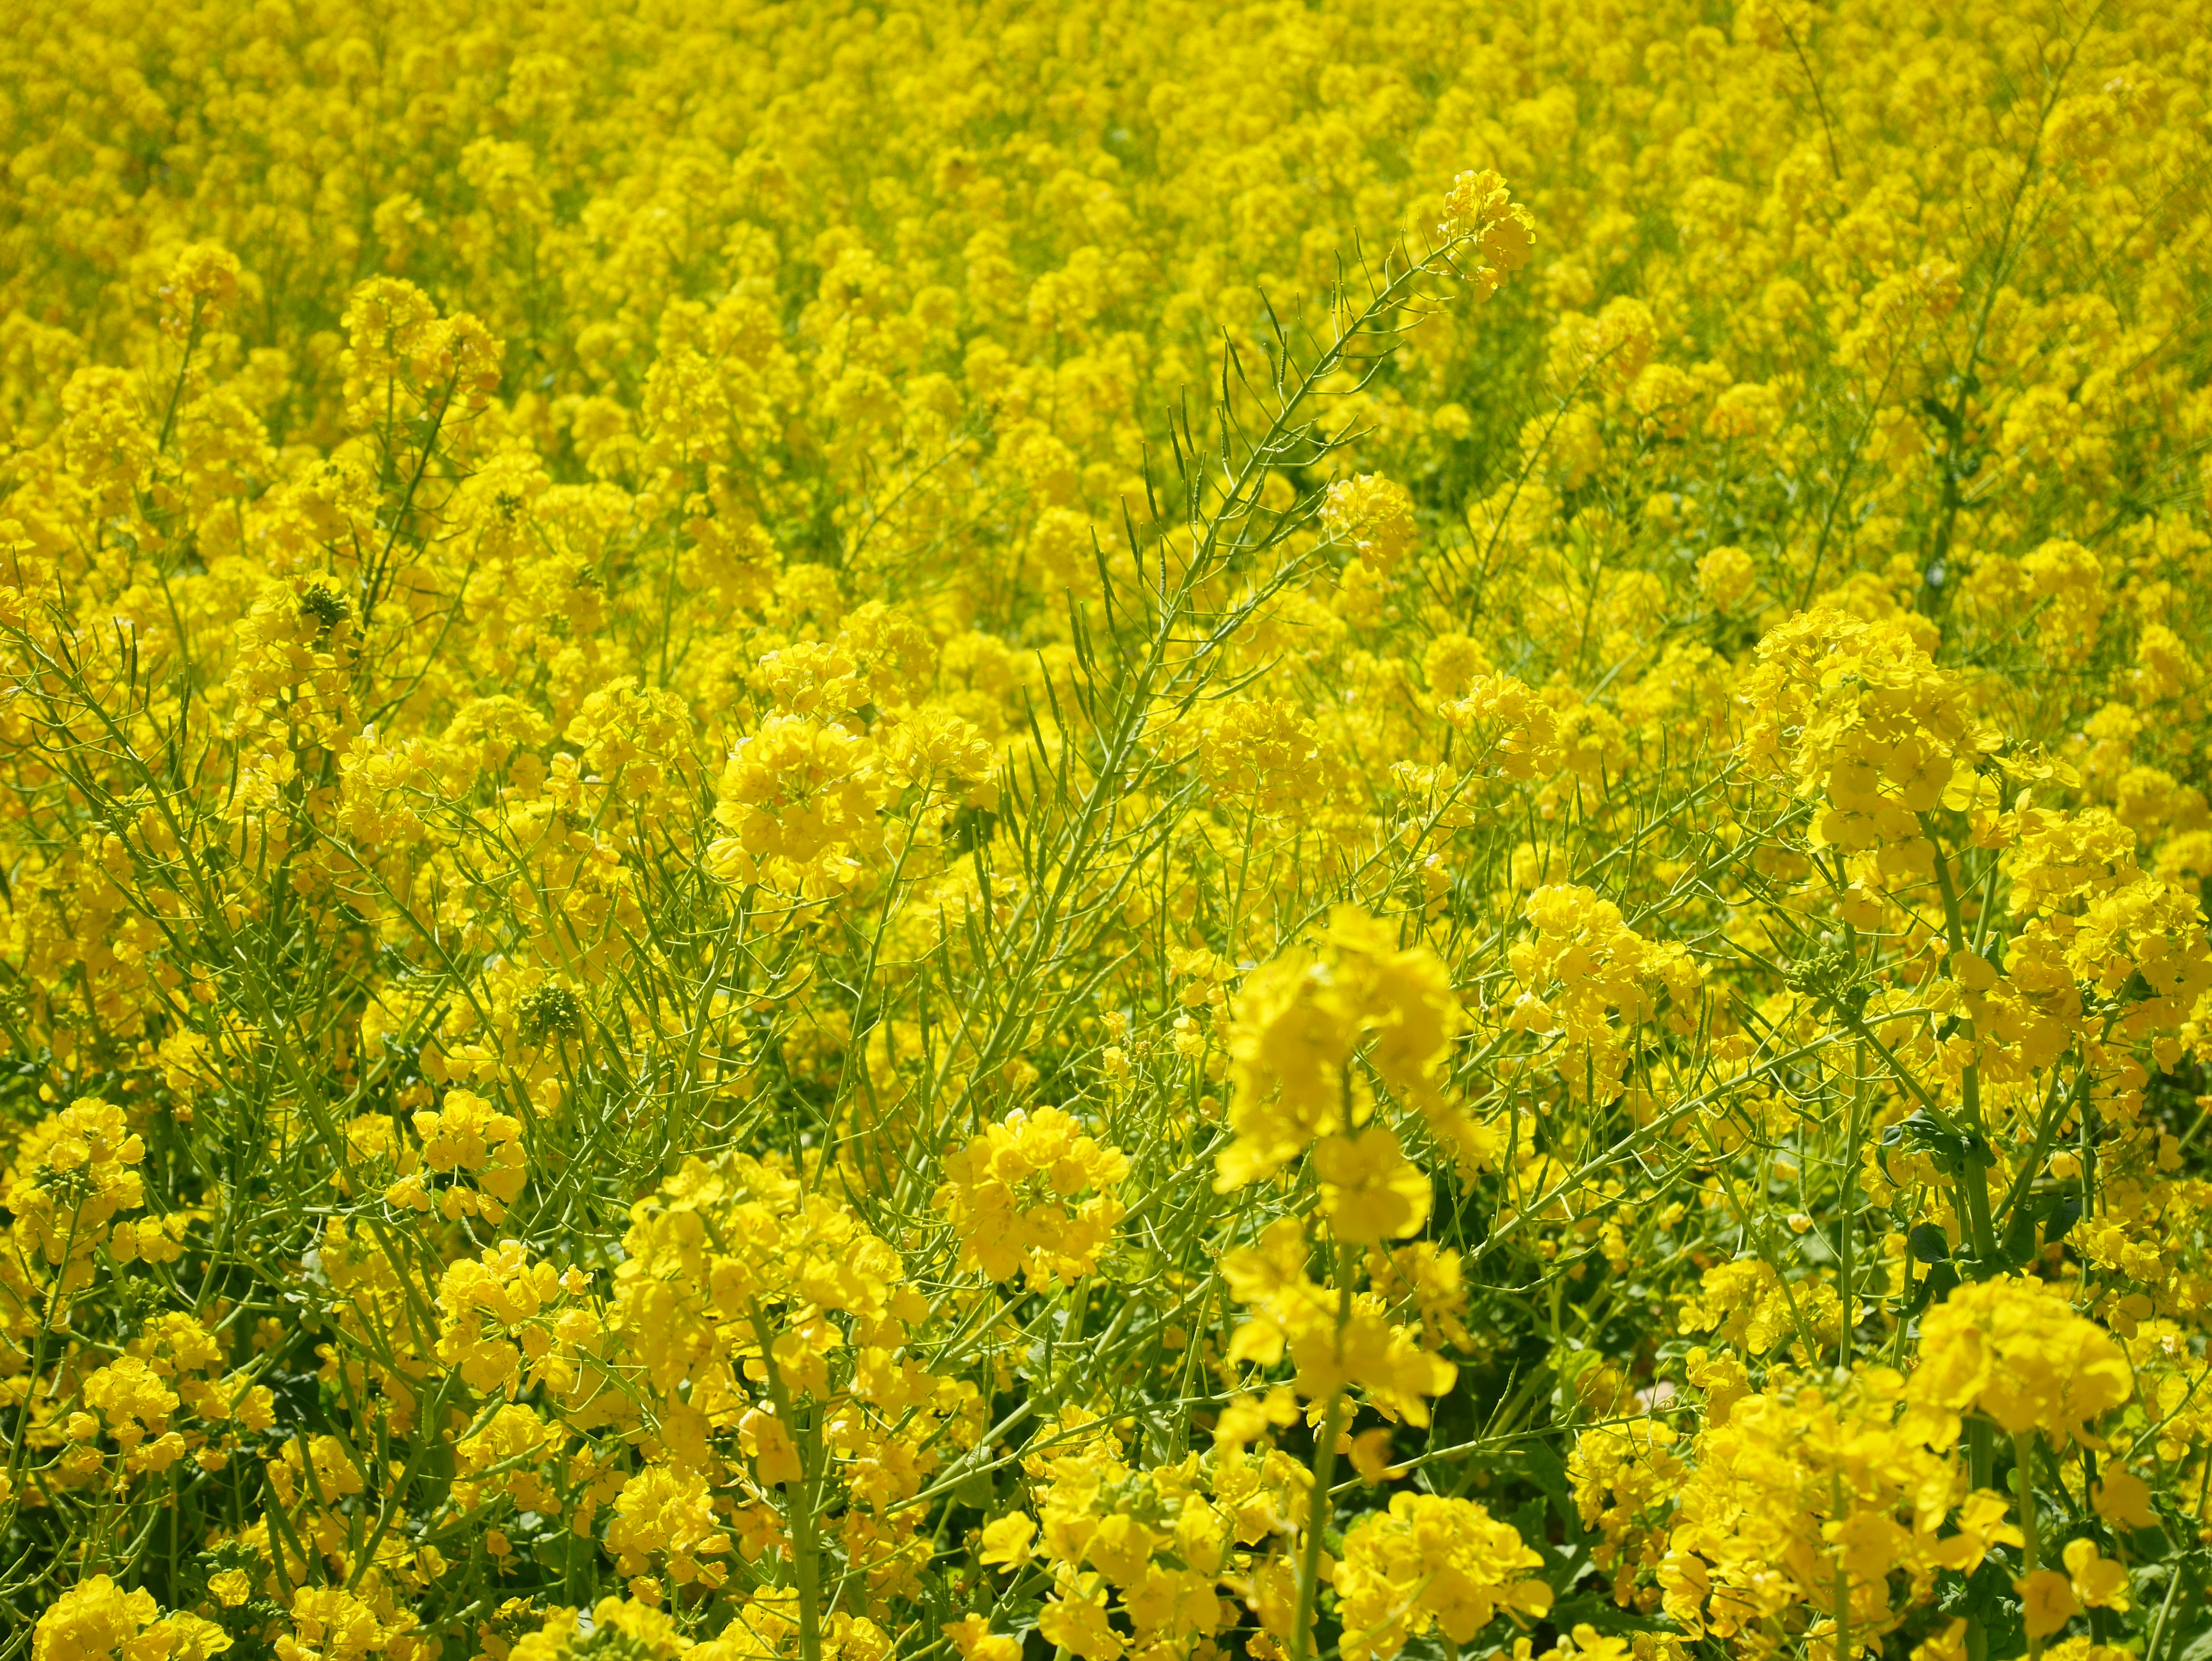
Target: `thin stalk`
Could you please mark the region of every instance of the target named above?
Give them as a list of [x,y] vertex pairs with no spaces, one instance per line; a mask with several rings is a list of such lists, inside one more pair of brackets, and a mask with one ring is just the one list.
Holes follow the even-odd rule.
[[[1838,1346],[1838,1366],[1847,1371],[1851,1365],[1855,1323],[1853,1303],[1853,1261],[1855,1224],[1852,1209],[1867,1098],[1867,1056],[1863,1041],[1855,1048],[1853,1091],[1846,1133],[1843,1177],[1838,1250],[1838,1290],[1842,1311]],[[1839,1637],[1839,1658],[1843,1655]]]
[[[1836,1634],[1833,1652],[1834,1661],[1850,1661],[1850,1580],[1843,1544],[1839,1542],[1835,1554],[1832,1591]],[[1839,1472],[1831,1478],[1833,1514],[1841,1518],[1845,1513],[1841,1477]]]
[[[2023,1563],[2025,1575],[2033,1577],[2039,1569],[2039,1542],[2034,1496],[2033,1458],[2035,1433],[2015,1433],[2012,1438],[2015,1460],[2015,1479],[2019,1520],[2023,1540]],[[2030,1634],[2027,1652],[2031,1661],[2040,1654],[2043,1646],[2040,1636]]]
[[[1332,1511],[1331,1488],[1344,1415],[1346,1392],[1340,1382],[1331,1392],[1317,1435],[1311,1461],[1312,1486],[1309,1493],[1307,1529],[1297,1573],[1296,1604],[1287,1661],[1309,1661],[1317,1591],[1322,1541]],[[1354,1258],[1350,1246],[1339,1248],[1337,1267],[1340,1298],[1332,1358],[1340,1374],[1343,1360],[1343,1341],[1352,1312]]]
[[763,1311],[756,1304],[750,1311],[777,1416],[795,1447],[800,1468],[799,1479],[784,1483],[787,1508],[791,1529],[794,1578],[799,1597],[799,1640],[800,1661],[821,1661],[821,1597],[817,1547],[815,1536],[815,1466],[811,1439],[801,1434],[792,1397],[773,1355],[773,1335]]
[[[1978,1275],[1987,1276],[1995,1266],[1996,1245],[1988,1189],[1988,1165],[1977,1156],[1984,1141],[1978,1065],[1965,1068],[1961,1081],[1962,1110],[1960,1117],[1968,1136],[1968,1152],[1958,1168],[1956,1184]],[[1957,889],[1940,842],[1924,814],[1920,824],[1933,849],[1933,865],[1944,910],[1948,943],[1954,955],[1967,950]],[[1994,1474],[1993,1426],[1979,1417],[1968,1421],[1966,1443],[1970,1482],[1976,1488],[1990,1487]],[[1986,1661],[1989,1635],[1981,1618],[1969,1614],[1966,1640],[1970,1661]],[[1969,1040],[1973,1036],[1972,1021],[1960,1023]]]

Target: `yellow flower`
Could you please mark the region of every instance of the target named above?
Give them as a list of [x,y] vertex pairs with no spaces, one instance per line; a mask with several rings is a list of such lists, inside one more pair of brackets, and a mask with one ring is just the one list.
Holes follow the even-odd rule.
[[2012,1518],[2014,1508],[2006,1497],[1989,1490],[1976,1490],[1960,1506],[1955,1521],[1955,1532],[1937,1542],[1930,1555],[1936,1561],[1963,1574],[1973,1574],[1994,1545],[2005,1544],[2017,1548],[2024,1544],[2024,1536]]
[[1617,904],[1580,885],[1549,885],[1529,894],[1525,907],[1532,932],[1510,947],[1508,956],[1522,989],[1511,1021],[1521,1031],[1564,1036],[1553,1065],[1571,1092],[1609,1102],[1621,1092],[1633,1029],[1659,1014],[1663,996],[1677,1026],[1694,1021],[1702,985],[1702,974],[1686,950],[1677,944],[1649,940],[1628,927]]
[[162,1616],[150,1593],[142,1588],[125,1594],[104,1573],[88,1579],[65,1591],[41,1615],[32,1634],[31,1656],[37,1661],[204,1661],[231,1648],[234,1641],[215,1623],[185,1612]]
[[2094,1541],[2078,1539],[2067,1542],[2062,1555],[2074,1595],[2085,1608],[2105,1608],[2124,1613],[2130,1607],[2130,1577],[2124,1564],[2101,1557]]
[[119,1212],[136,1209],[144,1204],[144,1184],[138,1168],[144,1157],[144,1141],[129,1129],[120,1108],[101,1098],[87,1097],[30,1128],[15,1145],[12,1166],[0,1183],[0,1204],[15,1215],[14,1234],[20,1249],[58,1267],[68,1261],[73,1277],[106,1234],[109,1220]]
[[1314,1148],[1314,1168],[1320,1183],[1320,1206],[1338,1240],[1364,1245],[1388,1238],[1403,1238],[1419,1232],[1427,1220],[1432,1198],[1431,1183],[1426,1174],[1404,1157],[1395,1135],[1378,1126],[1370,1126],[1355,1137],[1336,1135],[1325,1138]]
[[937,1202],[961,1234],[963,1262],[1004,1282],[1024,1272],[1031,1284],[1070,1284],[1093,1270],[1124,1210],[1112,1190],[1129,1171],[1127,1155],[1085,1132],[1073,1116],[1057,1107],[1017,1110],[946,1157]]
[[2106,1466],[2093,1492],[2094,1506],[2099,1515],[2117,1526],[2136,1529],[2156,1527],[2157,1517],[2150,1504],[2151,1491],[2142,1478],[2117,1466]]
[[1006,1634],[990,1634],[988,1621],[981,1615],[970,1614],[957,1622],[948,1624],[942,1629],[951,1640],[962,1661],[1019,1661],[1021,1646],[1019,1640]]
[[1089,1591],[1073,1584],[1062,1586],[1038,1610],[1037,1629],[1045,1640],[1088,1661],[1114,1661],[1124,1652],[1124,1641],[1108,1622],[1104,1586],[1096,1585],[1096,1577],[1087,1577],[1095,1583]]
[[[935,1646],[964,1661],[1385,1656],[1468,1643],[1505,1661],[1828,1661],[2001,1652],[2002,1610],[1955,1585],[2027,1561],[1990,1449],[2012,1427],[2046,1517],[2094,1508],[2039,1548],[2045,1661],[2122,1661],[2136,1530],[2198,1526],[2212,1426],[2212,1147],[2188,1098],[2212,1052],[2212,521],[2206,502],[2209,0],[2099,0],[2052,50],[2051,0],[1544,5],[753,4],[179,0],[9,13],[0,311],[0,1409],[27,1661],[197,1661],[233,1637],[286,1661],[882,1661]],[[1552,1421],[1610,1620],[1540,1606],[1542,1542],[1486,1513],[1529,1474],[1501,1439],[1515,1404]],[[1406,1500],[1375,1505],[1467,1366],[1511,1396],[1492,1435],[1440,1425]],[[169,1564],[210,1566],[204,1616],[160,1610]]]
[[1464,1646],[1503,1609],[1540,1619],[1552,1606],[1550,1588],[1528,1573],[1543,1562],[1511,1525],[1492,1519],[1483,1506],[1461,1499],[1402,1493],[1394,1496],[1387,1512],[1369,1512],[1348,1530],[1334,1580],[1346,1638],[1344,1653],[1353,1661],[1388,1661],[1411,1639],[1439,1628],[1454,1644]]
[[849,886],[860,877],[862,858],[881,844],[879,763],[871,740],[806,716],[776,713],[733,749],[720,780],[716,821],[727,833],[708,850],[712,869],[729,881],[772,883],[811,897]]
[[1504,179],[1495,172],[1486,169],[1459,173],[1445,198],[1443,221],[1436,228],[1439,240],[1449,244],[1465,240],[1466,248],[1454,255],[1455,267],[1479,299],[1487,299],[1512,271],[1524,266],[1535,243],[1535,222],[1528,210],[1511,200]]
[[1733,606],[1751,591],[1756,581],[1756,569],[1749,555],[1739,546],[1726,545],[1711,550],[1698,562],[1698,587],[1714,605],[1724,610]]
[[2009,1433],[2039,1432],[2056,1443],[2090,1439],[2087,1422],[2127,1401],[2134,1391],[2132,1372],[2118,1345],[2100,1327],[2073,1312],[2063,1289],[2036,1281],[2002,1278],[1960,1287],[1923,1318],[1920,1365],[1909,1384],[1913,1399],[1951,1412],[1983,1411]]
[[1374,1070],[1411,1106],[1442,1108],[1433,1074],[1465,1018],[1441,964],[1423,946],[1400,948],[1393,930],[1351,907],[1334,911],[1316,949],[1294,948],[1248,976],[1233,1004],[1230,1044],[1235,1095],[1230,1119],[1237,1138],[1220,1157],[1218,1185],[1226,1190],[1267,1176],[1304,1152],[1316,1138],[1337,1134],[1364,1115],[1351,1075],[1353,1056],[1371,1034]]
[[983,1528],[979,1561],[992,1566],[1009,1569],[1018,1568],[1030,1559],[1030,1542],[1037,1529],[1035,1521],[1025,1513],[1015,1512],[993,1520]]
[[1376,475],[1365,474],[1329,485],[1322,501],[1322,524],[1325,534],[1346,545],[1359,561],[1387,575],[1402,559],[1417,537],[1412,498],[1403,487]]
[[2066,1573],[2041,1569],[2014,1582],[2014,1589],[2022,1599],[2022,1617],[2027,1634],[2033,1640],[2041,1640],[2060,1630],[2080,1610]]

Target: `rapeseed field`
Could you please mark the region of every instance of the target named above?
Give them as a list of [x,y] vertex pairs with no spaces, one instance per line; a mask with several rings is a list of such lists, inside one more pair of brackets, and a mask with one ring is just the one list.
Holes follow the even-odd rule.
[[10,13],[0,70],[0,1661],[2203,1661],[2212,1653],[2212,960],[2203,904],[2212,871],[2212,8],[2203,0],[74,0]]

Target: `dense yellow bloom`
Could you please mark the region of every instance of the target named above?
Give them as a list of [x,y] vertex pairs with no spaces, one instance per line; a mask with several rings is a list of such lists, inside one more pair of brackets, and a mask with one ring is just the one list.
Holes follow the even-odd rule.
[[1933,855],[1919,818],[1940,806],[1966,807],[1974,804],[1974,776],[1982,755],[1996,746],[1996,734],[1976,726],[1956,679],[1938,669],[1927,654],[1928,641],[1905,618],[1869,622],[1837,611],[1815,611],[1784,625],[1759,643],[1759,667],[1746,680],[1743,695],[1753,715],[1747,747],[1819,806],[1811,842],[1857,855],[1877,855],[1875,867],[1883,882],[1927,871]]
[[1591,1556],[1599,1568],[1611,1573],[1616,1602],[1629,1603],[1638,1573],[1657,1569],[1665,1548],[1662,1520],[1689,1466],[1675,1450],[1680,1438],[1665,1421],[1648,1419],[1589,1428],[1578,1436],[1568,1469],[1583,1525],[1599,1537]]
[[1555,1067],[1571,1091],[1607,1101],[1620,1094],[1628,1040],[1636,1026],[1658,1014],[1662,989],[1676,1025],[1694,1021],[1700,977],[1695,961],[1680,945],[1649,941],[1627,926],[1616,904],[1579,885],[1552,885],[1529,895],[1525,910],[1534,932],[1511,949],[1510,961],[1522,989],[1508,1019],[1516,1028],[1540,1035],[1562,1034],[1563,1041]]
[[1979,1410],[2011,1433],[2038,1432],[2058,1444],[2089,1436],[2088,1423],[2129,1400],[2134,1391],[2133,1372],[2122,1349],[2104,1329],[2073,1312],[2062,1290],[2032,1281],[1999,1279],[1961,1288],[1925,1317],[1920,1365],[1909,1386],[1913,1400],[1950,1413]]
[[1943,1541],[1937,1535],[1954,1501],[1954,1476],[1946,1461],[1923,1446],[1899,1411],[1902,1379],[1883,1368],[1863,1371],[1837,1396],[1808,1385],[1757,1395],[1734,1404],[1725,1424],[1702,1431],[1668,1534],[1668,1548],[1657,1573],[1667,1613],[1686,1631],[1729,1638],[1773,1633],[1796,1607],[1832,1609],[1837,1575],[1848,1588],[1850,1620],[1857,1631],[1874,1633],[1893,1629],[1911,1610],[1912,1594],[1899,1598],[1893,1577],[1899,1569],[1924,1585],[1929,1564],[1972,1538],[1972,1500],[1961,1515],[1961,1531]]
[[1539,1617],[1549,1611],[1553,1596],[1546,1582],[1525,1575],[1543,1562],[1510,1524],[1493,1520],[1481,1506],[1465,1500],[1400,1493],[1386,1511],[1370,1513],[1348,1531],[1335,1582],[1348,1656],[1387,1658],[1398,1654],[1409,1639],[1438,1627],[1455,1645],[1468,1645],[1502,1607]]
[[1356,1136],[1334,1135],[1323,1139],[1314,1149],[1314,1165],[1320,1187],[1320,1208],[1336,1238],[1352,1244],[1370,1244],[1388,1238],[1402,1238],[1419,1232],[1429,1216],[1432,1196],[1429,1177],[1405,1158],[1398,1143],[1388,1130],[1371,1125]]
[[1448,244],[1466,240],[1466,252],[1454,252],[1454,267],[1473,287],[1478,298],[1488,298],[1509,273],[1524,266],[1535,243],[1534,222],[1527,209],[1512,202],[1504,180],[1493,170],[1460,173],[1443,198],[1443,218],[1436,228],[1438,240]]
[[441,1110],[415,1113],[412,1124],[422,1141],[422,1162],[433,1172],[473,1177],[473,1182],[457,1182],[440,1190],[434,1202],[418,1176],[404,1177],[386,1192],[393,1203],[425,1210],[434,1205],[449,1220],[465,1215],[482,1215],[486,1222],[496,1226],[526,1181],[519,1120],[471,1091],[454,1090],[447,1094]]
[[1364,1079],[1353,1072],[1353,1055],[1373,1037],[1367,1057],[1378,1078],[1409,1106],[1424,1107],[1437,1100],[1433,1074],[1464,1018],[1440,962],[1419,946],[1401,949],[1387,926],[1350,908],[1334,912],[1315,951],[1295,947],[1247,977],[1236,999],[1230,1041],[1236,1096],[1230,1119],[1238,1139],[1222,1156],[1220,1183],[1226,1189],[1264,1177],[1300,1154],[1316,1140],[1364,1121],[1368,1110]]
[[0,1202],[15,1215],[14,1235],[17,1252],[58,1267],[89,1253],[104,1238],[111,1218],[144,1204],[143,1182],[137,1168],[143,1159],[143,1139],[129,1130],[120,1108],[94,1097],[82,1100],[41,1122],[20,1138]]
[[547,1376],[556,1339],[572,1344],[593,1329],[590,1317],[575,1311],[554,1318],[550,1312],[563,1292],[562,1278],[550,1263],[532,1261],[526,1249],[511,1240],[484,1252],[479,1259],[462,1259],[446,1269],[438,1288],[440,1327],[436,1354],[439,1361],[458,1369],[472,1390],[487,1392],[504,1390],[511,1398],[521,1384],[525,1360],[531,1363],[531,1384]]
[[1346,545],[1358,560],[1386,575],[1403,559],[1417,536],[1412,498],[1403,487],[1370,474],[1331,485],[1323,500],[1321,519],[1325,533]]
[[1437,0],[579,3],[82,4],[23,8],[0,65],[0,1630],[40,1660],[520,1661],[1018,1660],[1353,1661],[1447,1648],[1509,1661],[2109,1661],[2186,1654],[2212,1454],[2212,516],[2209,0],[1676,0],[1507,9]]
[[720,780],[717,820],[732,835],[714,846],[715,869],[732,880],[775,880],[801,892],[849,885],[860,877],[858,856],[873,848],[879,837],[875,814],[874,763],[870,745],[860,736],[800,715],[775,715],[734,749]]
[[1297,1222],[1286,1219],[1271,1226],[1257,1244],[1231,1252],[1221,1267],[1231,1297],[1252,1309],[1252,1317],[1237,1327],[1228,1348],[1229,1360],[1273,1366],[1286,1359],[1294,1366],[1298,1393],[1318,1401],[1346,1389],[1360,1391],[1388,1416],[1419,1426],[1430,1422],[1429,1399],[1448,1392],[1458,1373],[1456,1366],[1422,1347],[1421,1335],[1389,1319],[1382,1299],[1372,1292],[1355,1297],[1346,1315],[1335,1291],[1309,1278],[1305,1243]]
[[62,1594],[39,1619],[33,1635],[32,1654],[40,1661],[200,1661],[232,1648],[234,1641],[215,1623],[186,1612],[162,1615],[150,1594],[142,1589],[125,1593],[106,1573],[90,1577]]
[[963,1236],[963,1262],[1003,1282],[1024,1271],[1034,1283],[1069,1283],[1091,1272],[1125,1209],[1111,1191],[1129,1171],[1127,1155],[1083,1132],[1078,1121],[1060,1109],[1042,1108],[1030,1114],[1019,1111],[948,1156],[944,1167],[948,1179],[937,1198]]

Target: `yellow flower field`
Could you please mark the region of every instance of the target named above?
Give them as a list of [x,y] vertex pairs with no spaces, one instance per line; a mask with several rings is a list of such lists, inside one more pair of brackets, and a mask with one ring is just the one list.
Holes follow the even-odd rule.
[[0,62],[0,1661],[2203,1661],[2212,1653],[2212,6],[2204,0],[1224,0],[76,1],[15,12]]

